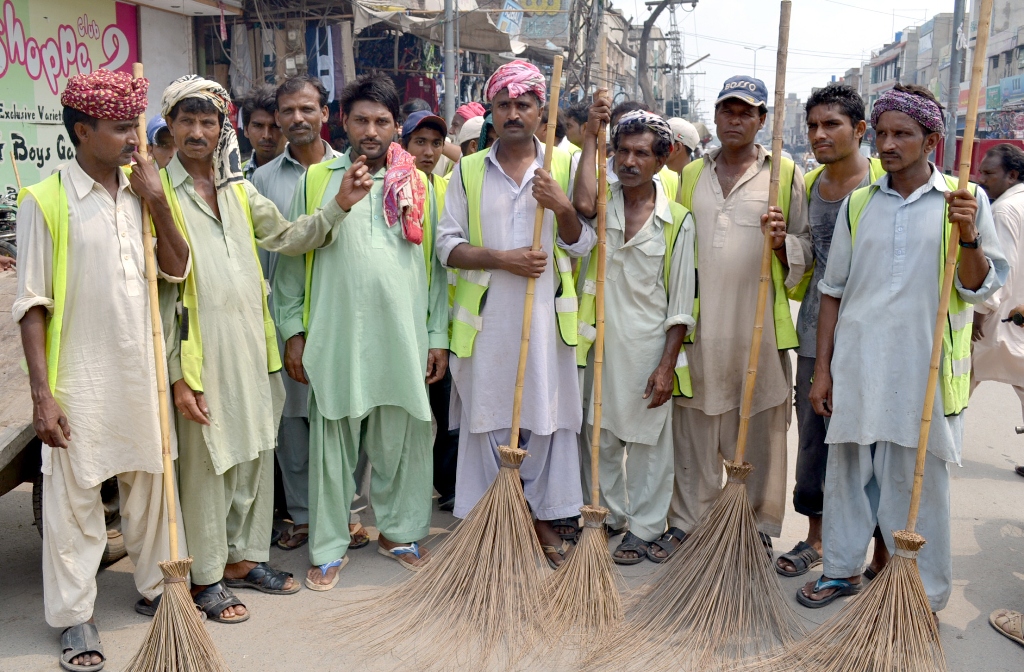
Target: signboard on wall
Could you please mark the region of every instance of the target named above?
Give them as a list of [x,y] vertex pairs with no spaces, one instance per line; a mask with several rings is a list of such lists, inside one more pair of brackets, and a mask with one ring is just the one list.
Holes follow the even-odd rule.
[[131,72],[132,63],[138,60],[138,23],[136,6],[112,0],[4,0],[0,12],[0,185],[7,193],[17,189],[12,159],[16,159],[22,185],[32,184],[51,174],[53,169],[74,157],[74,151],[64,127],[59,97],[69,77],[101,68]]

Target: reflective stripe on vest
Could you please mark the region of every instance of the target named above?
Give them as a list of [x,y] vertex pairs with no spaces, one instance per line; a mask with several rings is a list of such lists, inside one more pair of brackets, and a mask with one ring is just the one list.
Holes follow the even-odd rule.
[[[309,166],[300,183],[303,185],[305,196],[305,214],[310,215],[316,213],[322,206],[326,190],[334,171],[329,167],[333,161],[326,161]],[[433,218],[436,208],[430,207],[435,198],[433,186],[422,172],[417,170],[417,174],[424,183],[429,196],[424,202],[424,219],[434,226],[424,226],[422,246],[424,253],[428,287],[431,280],[432,270],[431,256],[433,252],[433,240],[436,223]],[[305,280],[302,317],[303,328],[308,332],[311,302],[313,270],[315,250],[305,253]]]
[[[588,259],[580,300],[580,306],[577,332],[579,340],[576,350],[577,366],[584,369],[587,365],[589,353],[596,339],[596,295],[597,273],[597,248],[595,247]],[[674,246],[685,219],[690,213],[685,207],[675,202],[669,202],[673,220],[663,226],[663,233],[667,249],[663,258],[663,285],[668,296],[670,284],[670,269]],[[674,370],[674,383],[673,396],[683,396],[692,399],[692,387],[685,350],[681,346]]]
[[[785,286],[786,271],[776,254],[771,255],[771,277],[774,289],[773,316],[777,346],[779,350],[792,349],[798,347],[798,338],[793,321]],[[703,159],[692,162],[683,168],[681,193],[678,199],[688,210],[692,211],[693,195],[700,175],[707,159]],[[788,217],[795,173],[795,165],[793,161],[783,157],[780,164],[779,206],[788,223]],[[699,280],[696,284],[698,296],[695,298],[693,315],[695,319],[699,319]],[[687,333],[686,342],[693,343],[695,329]],[[697,246],[694,247],[695,271],[698,264]]]
[[[951,293],[946,324],[943,335],[940,377],[944,414],[950,416],[959,414],[967,407],[970,391],[971,351],[971,338],[973,326],[974,308],[961,297],[954,287]],[[850,196],[847,205],[847,216],[851,238],[851,246],[855,243],[860,219],[870,200],[879,189],[873,185],[855,190]],[[945,262],[951,229],[951,224],[948,217],[948,208],[944,206],[943,234],[939,252],[939,292],[944,284]],[[944,176],[947,187],[951,192],[959,188],[955,177]],[[970,183],[969,188],[972,194],[976,194],[977,185]],[[959,250],[957,256],[959,262]]]
[[55,392],[66,292],[68,225],[69,216],[67,196],[63,186],[60,171],[36,184],[22,189],[18,195],[17,202],[20,207],[25,196],[31,194],[42,213],[52,241],[52,277],[51,281],[54,304],[53,309],[46,322],[46,332],[45,345],[48,383],[51,393]]
[[[183,311],[180,320],[180,355],[183,378],[192,391],[203,392],[202,379],[203,351],[200,324],[199,307],[194,264],[179,291],[183,306]],[[282,364],[278,348],[275,324],[270,314],[267,301],[268,287],[261,274],[260,278],[264,333],[266,345],[268,372],[273,373],[281,370]],[[161,169],[160,174],[165,193],[176,227],[188,243],[189,239],[180,205],[166,169]],[[259,260],[248,197],[243,182],[236,182],[231,185],[244,209],[250,232],[253,252],[257,265]]]
[[[816,264],[812,258],[812,262],[808,267],[800,281],[796,286],[787,290],[788,298],[794,301],[802,301],[810,285]],[[814,184],[826,167],[822,165],[807,173],[804,177],[808,203],[810,203]],[[885,174],[880,159],[875,158],[869,158],[869,180],[871,184]]]
[[[490,272],[459,269],[452,306],[451,351],[458,357],[471,357],[476,336],[483,328],[482,312],[490,279]],[[568,255],[557,243],[557,229],[556,225],[553,255],[559,283],[555,295],[555,307],[559,335],[566,345],[577,346],[578,304],[572,274],[572,263]],[[483,185],[489,149],[464,157],[460,161],[460,172],[468,209],[469,243],[476,247],[483,247],[481,216]],[[571,155],[555,146],[552,153],[551,175],[567,194],[571,169]]]

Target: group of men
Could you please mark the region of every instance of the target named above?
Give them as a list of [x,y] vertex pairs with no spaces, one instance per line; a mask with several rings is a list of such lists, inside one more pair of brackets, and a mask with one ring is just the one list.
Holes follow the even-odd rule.
[[[137,118],[146,107],[147,81],[104,70],[71,78],[62,97],[65,125],[77,152],[74,161],[21,195],[17,302],[43,458],[45,616],[61,633],[64,669],[99,669],[105,660],[92,612],[105,533],[100,483],[118,477],[123,530],[140,594],[137,612],[153,615],[163,587],[156,562],[167,556],[167,513],[162,495],[157,396],[142,248],[142,203],[152,215],[172,400],[182,536],[194,561],[191,577],[194,602],[208,620],[240,624],[250,615],[232,587],[292,595],[301,583],[268,564],[273,522],[275,448],[291,525],[275,543],[288,550],[309,544],[308,589],[325,592],[337,585],[351,549],[370,543],[355,511],[367,497],[375,513],[378,552],[414,572],[431,561],[426,547],[434,490],[442,508],[467,517],[499,471],[498,446],[509,442],[526,279],[537,279],[521,415],[522,481],[542,550],[554,569],[571,554],[590,476],[599,161],[607,156],[604,395],[600,437],[600,491],[617,563],[665,562],[686,540],[723,487],[723,462],[735,452],[765,234],[772,240],[772,279],[749,429],[750,497],[768,553],[786,509],[786,436],[793,394],[790,349],[797,349],[796,406],[800,440],[794,507],[810,520],[807,540],[776,560],[778,573],[798,577],[824,560],[824,577],[801,588],[798,600],[813,608],[858,591],[868,542],[877,539],[869,572],[880,571],[907,509],[946,235],[955,221],[962,240],[926,472],[920,529],[929,541],[918,560],[933,611],[943,609],[951,589],[948,464],[960,460],[962,416],[970,390],[971,321],[977,309],[1002,317],[1018,296],[1001,289],[1016,258],[1024,193],[1024,153],[995,149],[981,166],[995,209],[982,191],[958,189],[927,160],[943,131],[942,109],[926,89],[899,86],[878,99],[872,112],[879,161],[858,152],[866,127],[864,103],[852,88],[828,86],[807,101],[808,139],[822,168],[808,174],[755,142],[767,115],[767,87],[753,76],[730,77],[714,105],[719,147],[701,155],[694,126],[628,102],[612,109],[606,90],[571,112],[546,169],[542,131],[548,97],[544,74],[530,63],[515,60],[498,68],[485,87],[486,102],[463,105],[449,123],[424,108],[405,113],[393,81],[381,74],[359,77],[340,93],[341,119],[350,148],[341,154],[320,137],[328,116],[327,93],[318,79],[302,76],[252,90],[242,104],[243,130],[254,150],[243,166],[223,87],[191,74],[170,84],[146,136],[161,170],[138,154]],[[984,330],[992,358],[1019,356],[1019,336],[991,318]],[[1016,212],[1016,237],[996,233],[992,212]],[[781,168],[780,206],[767,207],[772,161]],[[544,208],[540,251],[531,249],[537,207]],[[610,147],[596,146],[603,123],[610,129]],[[794,325],[789,297],[804,300]]]

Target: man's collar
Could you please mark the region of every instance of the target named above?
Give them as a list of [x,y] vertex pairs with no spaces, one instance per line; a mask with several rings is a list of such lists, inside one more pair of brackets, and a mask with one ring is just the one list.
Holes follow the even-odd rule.
[[[935,189],[943,193],[949,189],[942,174],[935,165],[929,162],[929,166],[931,170],[930,178],[913,192],[916,193],[926,190]],[[902,197],[896,190],[891,187],[890,179],[891,175],[888,173],[884,173],[872,184],[884,192]]]
[[994,204],[1018,196],[1024,197],[1024,183],[1018,183],[1005,191],[992,203]]
[[[286,144],[285,148],[280,157],[278,157],[282,162],[286,160],[289,161],[303,169],[302,164],[295,159],[290,151],[291,147],[291,143],[290,142]],[[325,153],[321,162],[326,162],[338,155],[331,146],[331,145],[321,138],[318,138],[324,147]],[[274,163],[272,161],[267,163]]]
[[[651,178],[654,183],[655,197],[655,202],[654,213],[655,217],[665,223],[671,223],[673,219],[670,202],[665,193],[663,188],[658,184],[658,180]],[[618,181],[609,184],[612,198],[618,197],[624,199],[622,193],[623,187],[622,182]]]
[[[719,146],[705,153],[703,158],[711,165],[715,164],[724,149],[723,147]],[[770,152],[763,146],[758,143],[753,143],[757,150],[756,164],[760,166],[769,155],[770,157]]]
[[[68,170],[68,174],[76,195],[79,200],[83,199],[98,183],[87,173],[86,173],[77,160],[73,160],[69,163]],[[117,172],[119,191],[129,186],[127,177],[122,169],[118,169]]]
[[173,188],[177,188],[187,179],[191,177],[187,171],[180,162],[178,154],[176,152],[166,167],[166,169],[171,184]]
[[[541,143],[534,135],[533,140],[536,153],[534,162],[543,165],[545,154],[545,145]],[[492,145],[487,155],[486,160],[496,165],[499,165],[496,158],[497,149],[500,142],[500,137]]]

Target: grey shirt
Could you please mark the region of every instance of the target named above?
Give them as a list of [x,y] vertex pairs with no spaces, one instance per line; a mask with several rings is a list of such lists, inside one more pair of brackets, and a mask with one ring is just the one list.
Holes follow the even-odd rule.
[[[796,327],[799,341],[797,352],[798,356],[816,358],[816,336],[821,295],[818,284],[824,277],[833,234],[840,208],[845,201],[845,197],[833,202],[822,198],[819,191],[820,179],[814,181],[808,207],[808,215],[814,266],[810,285],[807,289],[800,308]],[[869,170],[856,188],[867,187],[871,183]]]

